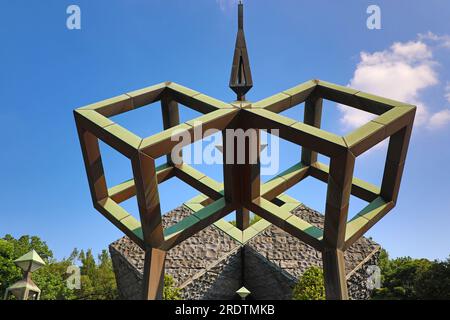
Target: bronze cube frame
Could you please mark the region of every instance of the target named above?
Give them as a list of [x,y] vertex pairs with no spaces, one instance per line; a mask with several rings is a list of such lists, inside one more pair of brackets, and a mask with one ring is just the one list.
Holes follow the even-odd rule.
[[[318,80],[313,80],[258,102],[239,101],[228,104],[174,83],[168,82],[133,92],[79,109],[74,112],[94,207],[143,249],[146,254],[144,272],[144,299],[162,299],[165,252],[212,224],[244,243],[273,224],[322,252],[327,299],[348,299],[343,252],[347,249],[396,205],[415,115],[417,107]],[[224,183],[219,183],[186,164],[175,165],[169,155],[166,164],[156,167],[155,159],[169,154],[178,142],[171,139],[172,135],[181,133],[190,135],[191,143],[195,142],[194,129],[201,122],[202,136],[209,128],[223,131],[224,147],[227,143],[226,129],[261,130],[278,129],[281,138],[303,147],[298,163],[266,183],[260,184],[260,164],[227,164],[227,150],[223,148],[224,166]],[[324,229],[317,228],[289,212],[297,201],[288,199],[284,192],[310,175],[328,184]],[[158,184],[176,176],[201,192],[200,196],[186,204],[195,213],[163,231],[158,191]],[[323,98],[371,113],[379,116],[350,134],[342,137],[320,129]],[[148,105],[161,100],[164,128],[164,132],[142,139],[107,118]],[[387,138],[389,143],[382,185],[378,187],[353,177],[354,164],[357,157]],[[130,180],[108,189],[105,178],[98,141],[99,139],[130,159],[134,177]],[[354,218],[347,222],[350,194],[370,203]],[[202,117],[183,124],[179,123],[178,103],[203,113]],[[305,102],[304,123],[283,116],[278,113]],[[118,204],[135,196],[138,202],[140,217],[139,222]],[[247,225],[250,210],[264,219],[258,227]],[[237,212],[237,229],[222,219],[233,211]],[[330,166],[318,162],[318,153],[330,157]],[[250,150],[252,144],[260,144],[259,139],[246,142],[246,152]],[[275,200],[286,204],[278,206]]]

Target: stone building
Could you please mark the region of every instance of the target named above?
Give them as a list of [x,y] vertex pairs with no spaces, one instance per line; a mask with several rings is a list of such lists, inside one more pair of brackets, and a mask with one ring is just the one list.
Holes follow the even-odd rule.
[[[262,300],[269,299],[291,299],[293,286],[308,267],[322,265],[321,253],[273,225],[263,220],[254,225],[248,235],[242,239],[231,224],[221,221],[208,227],[168,252],[166,264],[166,273],[174,277],[176,287],[181,289],[182,297],[187,300],[228,300],[237,298],[236,291],[243,286],[250,290],[252,299]],[[109,246],[121,299],[141,299],[142,279],[144,263],[144,252],[125,236]],[[370,296],[368,267],[377,264],[380,250],[380,246],[368,238],[360,238],[345,254],[348,287],[350,299],[366,299]],[[315,226],[323,227],[324,217],[320,214],[299,203],[291,212]],[[164,216],[164,226],[169,227],[194,212],[187,204],[170,212]]]

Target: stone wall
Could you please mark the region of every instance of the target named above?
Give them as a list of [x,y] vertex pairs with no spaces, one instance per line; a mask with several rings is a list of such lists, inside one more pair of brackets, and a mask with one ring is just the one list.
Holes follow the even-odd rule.
[[[244,281],[245,287],[251,291],[253,297],[259,300],[291,300],[293,289],[298,280],[294,275],[281,268],[277,265],[271,262],[247,245],[245,248],[245,266]],[[376,266],[378,262],[379,251],[375,251],[367,261],[366,261],[347,277],[347,283],[350,300],[365,300],[370,298],[372,290],[368,288],[367,282],[370,274],[367,270],[370,266]]]
[[251,293],[251,298],[259,300],[290,300],[292,297],[292,290],[297,281],[295,277],[268,260],[262,255],[254,250],[252,247],[247,245],[244,249],[245,255],[244,259],[245,263],[244,282],[245,286]]
[[[182,289],[182,297],[188,299],[194,299],[216,295],[224,298],[230,295],[222,296],[209,290],[208,294],[207,284],[215,281],[214,275],[221,270],[225,273],[215,280],[225,281],[225,274],[233,273],[232,267],[226,264],[235,261],[232,257],[239,248],[240,244],[213,226],[206,228],[193,237],[186,240],[168,252],[166,263],[166,273],[172,276],[177,287],[202,288],[202,290],[197,292],[189,289]],[[144,251],[125,236],[109,246],[121,299],[136,299],[141,296],[141,284],[144,265]],[[164,228],[170,227],[193,212],[185,207],[179,207],[163,217]],[[192,280],[200,277],[200,275],[204,275],[198,284],[193,284]],[[235,282],[241,282],[240,277],[232,276]],[[236,269],[236,274],[240,274],[240,269]],[[240,286],[233,291],[239,290]],[[230,284],[232,281],[227,280]]]
[[[307,269],[312,266],[322,267],[322,257],[320,252],[278,228],[273,225],[248,243],[246,267],[249,271],[254,269],[252,277],[257,278],[255,270],[262,269],[258,273],[270,272],[274,279],[266,280],[274,284],[267,284],[268,288],[257,285],[253,289],[259,288],[257,296],[269,299],[292,299],[292,289],[296,282]],[[345,261],[346,271],[349,276],[348,282],[349,294],[352,299],[367,299],[371,295],[366,284],[369,275],[365,271],[369,265],[377,265],[380,246],[368,238],[361,238],[345,252]],[[320,213],[302,205],[290,212],[317,227],[323,228],[324,218]],[[280,274],[287,275],[280,281]],[[367,257],[372,257],[368,261]],[[265,264],[260,261],[265,261]]]
[[369,277],[373,274],[373,267],[378,266],[379,258],[381,252],[382,251],[378,250],[371,255],[364,263],[348,276],[347,281],[348,288],[349,292],[349,296],[354,300],[365,300],[369,299],[372,293],[373,289],[370,285]]
[[[276,227],[272,226],[261,234],[251,240],[248,244],[249,246],[268,260],[297,278],[301,276],[308,267],[313,266],[322,267],[322,258],[321,253],[310,246],[300,241],[296,238]],[[373,252],[379,250],[379,245],[367,238],[361,238],[345,252],[346,272],[349,273],[353,270],[368,256]],[[321,214],[302,205],[290,212],[317,227],[323,228],[324,218]]]
[[242,287],[242,268],[241,249],[236,250],[238,251],[232,253],[203,273],[194,278],[193,280],[181,288],[183,299],[190,300],[231,300],[237,297],[236,296],[235,292]]
[[[253,299],[291,299],[293,286],[306,269],[312,266],[322,267],[321,253],[276,227],[272,226],[251,240],[246,245],[242,245],[214,226],[210,226],[168,252],[165,271],[174,278],[176,286],[181,288],[182,298],[190,300],[210,300],[221,299],[226,300],[236,298],[235,292],[244,285],[251,291]],[[124,299],[138,299],[141,295],[141,285],[144,260],[144,252],[126,237],[111,244],[110,249],[120,295]],[[345,253],[346,267],[348,278],[349,295],[353,299],[367,299],[370,295],[370,291],[367,287],[367,267],[378,263],[379,246],[370,239],[362,238]],[[323,227],[324,217],[318,213],[304,206],[301,206],[291,212],[316,226]],[[163,222],[165,229],[193,212],[188,208],[181,207],[164,216]]]
[[127,238],[123,238],[110,245],[109,250],[110,252],[114,270],[119,294],[119,299],[124,300],[138,300],[142,299],[142,279],[143,275],[132,261],[133,260],[132,256],[126,256],[129,252],[133,253],[135,244],[133,244],[132,250],[127,250],[129,246],[124,243],[131,244],[133,243]]

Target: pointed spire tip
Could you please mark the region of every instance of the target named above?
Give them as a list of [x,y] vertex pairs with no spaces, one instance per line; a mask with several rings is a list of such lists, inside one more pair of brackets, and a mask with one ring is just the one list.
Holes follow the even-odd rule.
[[238,12],[238,31],[236,43],[230,82],[230,87],[237,95],[237,101],[245,101],[245,95],[253,86],[253,84],[249,60],[245,38],[244,31],[244,10],[243,6],[242,1],[239,1]]

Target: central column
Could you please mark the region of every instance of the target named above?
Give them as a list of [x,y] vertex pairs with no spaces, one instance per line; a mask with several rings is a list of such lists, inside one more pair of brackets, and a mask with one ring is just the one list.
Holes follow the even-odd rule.
[[257,129],[247,128],[240,115],[238,115],[228,129],[223,131],[223,146],[224,174],[225,196],[226,200],[235,204],[240,208],[236,210],[236,225],[240,230],[244,230],[248,228],[250,220],[250,211],[246,208],[251,201],[260,196],[260,131]]

